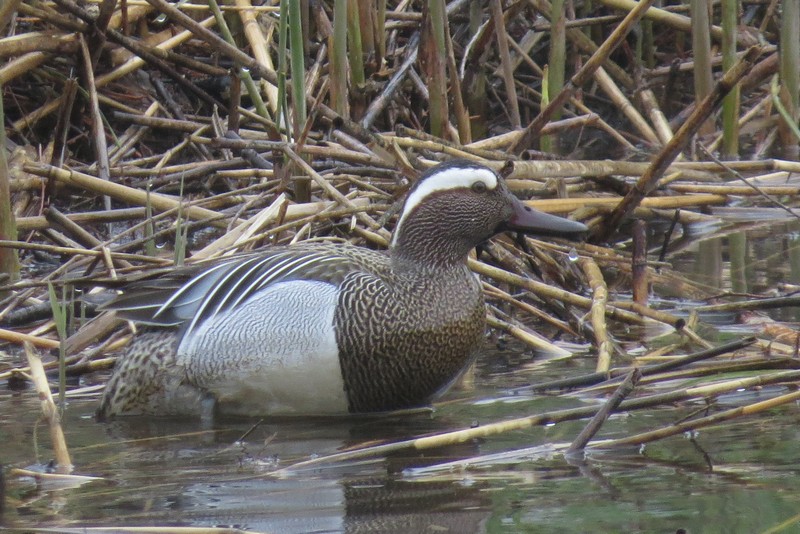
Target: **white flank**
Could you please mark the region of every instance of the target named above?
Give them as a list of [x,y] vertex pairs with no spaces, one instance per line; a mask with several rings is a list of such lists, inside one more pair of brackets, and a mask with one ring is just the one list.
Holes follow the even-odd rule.
[[194,384],[212,393],[223,413],[243,415],[313,415],[347,414],[348,406],[340,364],[333,321],[338,299],[337,287],[323,282],[301,280],[271,284],[237,305],[198,324],[191,336],[183,338],[178,348],[179,364],[187,370],[187,378]]
[[459,167],[453,167],[444,169],[426,178],[407,198],[403,210],[393,234],[393,242],[399,234],[402,224],[408,215],[430,195],[438,191],[461,188],[470,188],[476,182],[483,182],[489,190],[494,190],[498,185],[497,177],[493,171],[485,168]]

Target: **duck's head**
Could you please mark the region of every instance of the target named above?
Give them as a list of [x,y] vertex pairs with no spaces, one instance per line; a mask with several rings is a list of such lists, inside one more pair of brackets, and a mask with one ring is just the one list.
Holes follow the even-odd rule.
[[497,233],[508,230],[543,236],[577,236],[585,233],[588,229],[584,224],[541,212],[526,206],[511,193],[504,181],[496,172],[485,166],[465,160],[455,160],[432,167],[426,172],[408,193],[393,236],[391,247],[393,257],[420,263],[446,264],[463,263],[470,250]]

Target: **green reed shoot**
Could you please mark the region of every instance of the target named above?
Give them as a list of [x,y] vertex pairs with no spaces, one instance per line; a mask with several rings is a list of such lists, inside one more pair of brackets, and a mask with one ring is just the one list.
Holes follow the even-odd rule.
[[[724,98],[722,106],[723,138],[722,144],[724,155],[728,158],[738,158],[739,146],[738,140],[739,132],[740,86],[738,83]],[[721,23],[723,34],[722,44],[723,66],[725,72],[737,62],[736,51],[736,46],[739,4],[738,0],[722,0],[722,18]]]
[[[563,90],[566,68],[566,16],[564,8],[564,0],[553,0],[551,5],[550,30],[550,46],[548,63],[549,69],[547,84],[548,94],[552,97],[559,94]],[[558,137],[552,135],[548,151],[558,152]],[[552,120],[558,120],[561,116],[561,111],[557,111],[552,115]]]
[[[6,154],[5,128],[0,128],[0,239],[7,240],[17,240],[16,223],[11,202],[9,176]],[[7,274],[12,282],[19,278],[19,263],[16,249],[8,247],[0,247],[0,274]],[[0,124],[5,125],[2,98],[0,98]],[[2,93],[2,85],[0,85],[0,96]]]
[[348,38],[348,55],[350,68],[351,86],[358,87],[362,86],[365,80],[365,76],[363,58],[363,51],[360,16],[357,2],[354,0],[349,0],[347,16]]
[[330,91],[332,108],[341,116],[349,117],[349,108],[347,84],[348,75],[347,42],[348,0],[334,0],[333,36],[329,51],[331,67],[330,74]]
[[[695,102],[699,103],[712,91],[713,83],[711,56],[709,5],[708,0],[690,0],[690,6],[692,33],[692,46],[694,61]],[[700,127],[698,134],[705,135],[712,133],[715,129],[713,120],[709,119]]]
[[447,98],[447,84],[446,61],[447,53],[445,41],[445,20],[446,14],[444,0],[428,0],[428,20],[424,22],[423,36],[426,32],[428,39],[423,39],[423,46],[427,46],[428,70],[429,108],[430,118],[430,133],[438,137],[448,138],[447,127],[449,120],[449,110]]
[[787,0],[781,3],[782,11],[780,33],[780,67],[781,89],[785,111],[784,120],[786,127],[781,136],[783,147],[783,156],[788,159],[796,160],[800,154],[800,148],[797,140],[789,133],[797,130],[800,110],[800,0]]
[[65,405],[66,381],[66,364],[65,341],[67,338],[67,316],[68,312],[66,300],[66,286],[62,286],[62,294],[61,299],[57,298],[55,289],[52,282],[48,282],[48,291],[53,318],[59,338],[59,405],[62,411]]

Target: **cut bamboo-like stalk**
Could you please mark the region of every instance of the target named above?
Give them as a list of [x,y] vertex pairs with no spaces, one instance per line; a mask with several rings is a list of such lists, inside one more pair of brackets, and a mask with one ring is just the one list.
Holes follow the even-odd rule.
[[618,87],[604,69],[600,66],[594,74],[594,79],[617,107],[628,119],[642,136],[649,142],[655,145],[661,144],[661,141],[656,133],[633,105]]
[[[262,32],[261,26],[257,23],[255,9],[250,0],[235,0],[235,7],[239,9],[240,17],[242,21],[244,34],[251,46],[251,50],[255,59],[269,69],[274,69],[271,57],[268,52],[269,48],[268,41]],[[266,93],[268,104],[273,116],[277,109],[277,88],[266,80],[262,79],[261,83],[264,91]],[[223,9],[230,8],[233,6],[220,6]],[[271,6],[261,6],[271,9],[276,9]]]
[[592,290],[592,303],[589,314],[597,348],[597,357],[596,372],[605,372],[610,368],[612,349],[612,345],[607,333],[606,318],[606,307],[608,299],[608,293],[605,281],[598,265],[590,258],[581,258],[579,263],[585,274]]
[[[384,455],[393,452],[405,450],[423,450],[466,442],[471,440],[517,430],[522,430],[536,426],[590,417],[597,413],[602,407],[589,406],[566,410],[543,413],[481,426],[410,439],[382,445],[364,447],[298,462],[287,467],[270,472],[269,476],[282,477],[298,471],[322,465]],[[704,386],[673,391],[666,393],[625,400],[619,406],[619,410],[632,410],[695,398],[702,398],[750,387],[788,380],[797,380],[800,371],[789,371],[746,379],[741,379]],[[595,442],[589,446],[601,446],[603,442]],[[800,397],[800,391],[793,394]]]
[[4,329],[0,329],[0,339],[5,341],[19,344],[24,343],[29,343],[34,346],[49,350],[54,349],[59,347],[60,343],[59,341],[9,330]]
[[558,95],[551,95],[551,101],[525,129],[523,135],[511,146],[510,151],[514,153],[519,153],[528,148],[535,137],[539,135],[542,128],[550,119],[556,111],[561,109],[564,104],[574,93],[578,88],[582,87],[624,39],[633,27],[640,19],[650,6],[654,0],[641,0],[628,14],[601,46],[597,50],[571,78],[569,82]]
[[602,440],[589,444],[589,448],[612,448],[635,445],[642,445],[657,440],[695,430],[740,417],[756,414],[800,399],[800,390],[773,398],[727,410],[708,416],[687,421],[656,430],[622,438],[610,440]]
[[[75,171],[57,168],[47,165],[31,163],[25,165],[25,171],[48,178],[52,177],[66,185],[81,188],[99,194],[104,194],[121,201],[145,207],[149,202],[156,211],[165,211],[179,208],[180,200],[156,193],[150,193],[112,182],[106,181],[87,174]],[[222,214],[197,206],[184,206],[184,214],[192,219],[201,220],[207,219],[213,224],[224,225],[220,220],[224,218]]]
[[[100,88],[127,75],[144,66],[145,61],[137,56],[134,56],[124,64],[112,71],[96,78],[96,87]],[[35,122],[56,110],[60,106],[63,96],[52,100],[43,106],[31,113],[14,122],[14,128],[21,130],[32,126]],[[194,37],[193,33],[189,31],[183,31],[161,43],[156,47],[166,50],[170,50],[178,46],[188,40]],[[195,24],[204,29],[214,24],[214,16]],[[2,78],[2,70],[0,70],[0,81]]]
[[73,468],[60,422],[59,413],[52,396],[44,369],[40,358],[34,351],[33,346],[26,342],[25,349],[31,375],[39,397],[43,414],[48,423],[53,447],[56,465],[56,471],[61,474],[69,474]]
[[713,92],[708,95],[676,133],[670,141],[653,160],[647,170],[641,177],[619,205],[605,222],[604,227],[595,237],[599,240],[605,240],[617,229],[624,219],[646,196],[657,184],[658,180],[682,149],[688,144],[691,137],[698,130],[705,120],[721,101],[722,97],[734,86],[760,55],[761,51],[759,47],[755,46],[749,49],[747,54],[731,69],[725,73],[723,77],[715,86]]
[[612,395],[598,412],[594,415],[592,419],[574,440],[566,451],[566,455],[579,451],[583,451],[591,439],[599,430],[602,425],[618,407],[619,405],[634,389],[641,376],[639,369],[633,369],[628,374]]
[[497,318],[497,317],[490,315],[487,318],[487,325],[505,332],[525,344],[532,349],[546,353],[553,356],[560,357],[570,356],[572,353],[552,343],[530,331],[523,326],[510,323]]
[[673,135],[673,132],[668,121],[660,109],[656,98],[651,89],[642,89],[639,94],[641,102],[646,110],[652,124],[655,132],[661,144],[666,144]]

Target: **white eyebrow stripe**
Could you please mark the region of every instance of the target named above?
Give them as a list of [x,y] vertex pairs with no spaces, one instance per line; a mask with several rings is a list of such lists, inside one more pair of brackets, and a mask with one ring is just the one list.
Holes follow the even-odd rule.
[[404,208],[393,233],[392,240],[394,242],[403,222],[407,216],[411,212],[428,196],[434,192],[451,189],[470,187],[477,181],[483,181],[488,190],[494,190],[497,186],[498,182],[496,174],[488,168],[468,167],[451,167],[438,172],[428,177],[415,189],[411,193],[405,201]]

